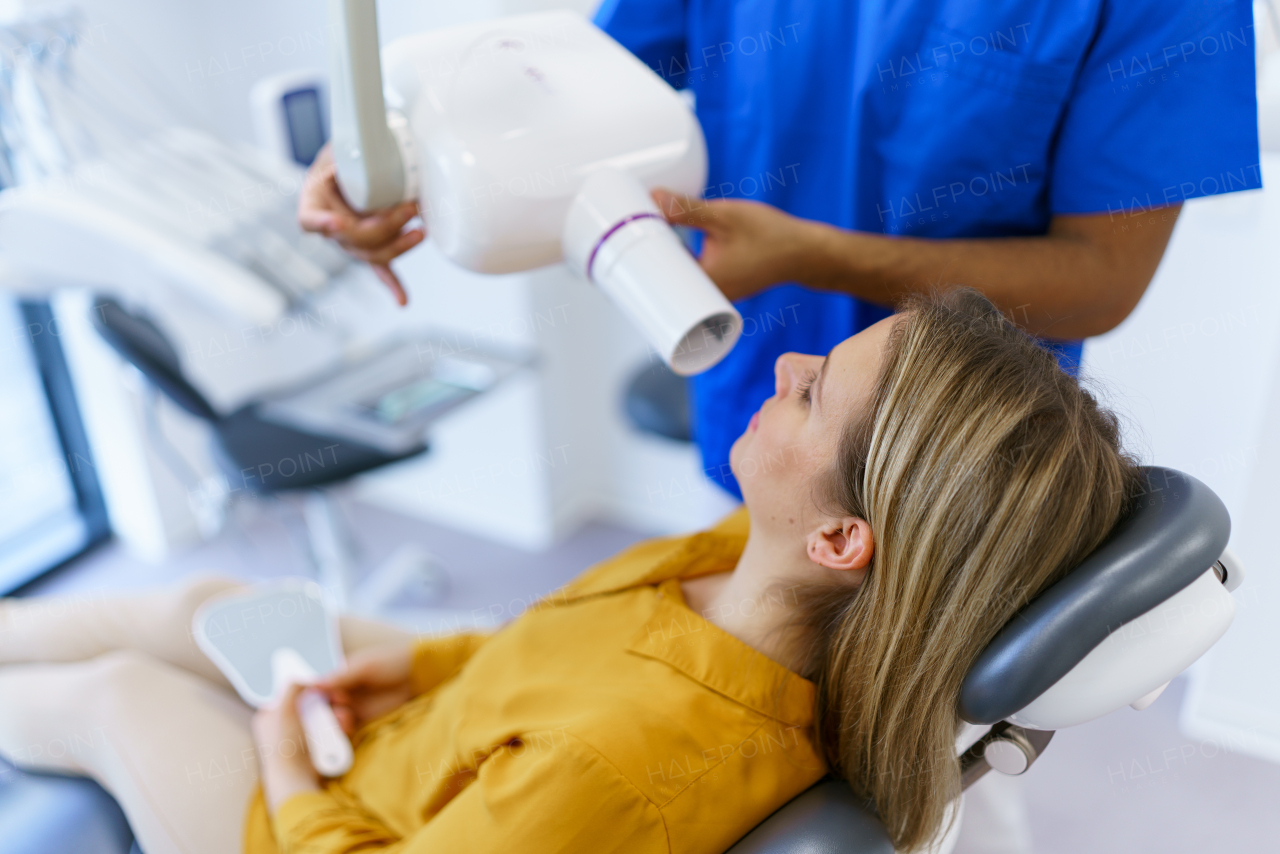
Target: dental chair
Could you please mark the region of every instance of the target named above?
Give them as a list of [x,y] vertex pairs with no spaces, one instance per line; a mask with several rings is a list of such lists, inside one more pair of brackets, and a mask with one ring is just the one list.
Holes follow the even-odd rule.
[[[1227,631],[1235,612],[1231,593],[1243,579],[1241,567],[1226,548],[1231,524],[1223,503],[1200,481],[1168,468],[1145,468],[1147,487],[1138,506],[1084,562],[1022,609],[992,640],[963,681],[958,712],[963,720],[992,728],[961,756],[962,785],[965,789],[990,770],[1015,775],[1025,772],[1046,747],[1056,729],[1083,723],[1129,705],[1141,710],[1154,701],[1169,682],[1203,654]],[[892,854],[893,848],[873,812],[844,782],[827,778],[776,811],[730,849],[730,854]],[[75,825],[65,820],[65,811],[19,812],[23,792],[34,786],[67,786],[69,797],[84,797],[70,788],[88,782],[18,772],[0,776],[0,840],[37,839],[33,826],[43,827],[37,848],[5,848],[11,854],[71,850],[94,854],[125,854],[121,847],[81,848],[64,844]],[[955,844],[955,831],[934,849],[943,854]],[[25,825],[25,837],[14,829]]]
[[[240,491],[273,497],[288,492],[305,494],[304,510],[311,549],[321,580],[338,595],[345,595],[351,583],[349,546],[337,510],[325,489],[354,476],[426,452],[425,441],[398,453],[388,453],[344,437],[301,431],[264,416],[261,402],[251,402],[228,414],[220,414],[183,375],[179,355],[163,331],[144,314],[128,310],[114,298],[98,295],[94,299],[93,324],[100,336],[128,362],[138,369],[153,387],[186,412],[207,423],[214,434],[213,456],[231,493]],[[169,449],[162,435],[154,436],[159,452]],[[159,434],[159,428],[152,423],[152,434]]]
[[[1227,631],[1236,610],[1231,593],[1243,581],[1243,571],[1227,548],[1231,522],[1222,501],[1201,481],[1168,468],[1146,467],[1146,491],[1137,506],[1084,562],[1025,606],[991,641],[962,683],[958,714],[964,721],[992,727],[961,756],[961,785],[966,789],[991,770],[1012,775],[1023,774],[1048,745],[1055,730],[1084,723],[1129,705],[1140,711],[1150,705],[1174,678],[1202,655]],[[729,854],[893,854],[892,844],[866,804],[859,803],[847,785],[827,779],[780,808],[732,848]],[[953,848],[959,825],[933,849],[942,854]]]
[[[131,312],[113,298],[98,295],[94,302],[93,325],[106,342],[145,376],[150,383],[182,409],[212,426],[216,438],[217,462],[230,482],[239,482],[249,491],[268,494],[291,490],[323,487],[366,471],[422,453],[426,448],[425,443],[400,454],[387,454],[344,438],[304,432],[264,418],[256,401],[225,415],[220,414],[182,374],[178,353],[163,332],[145,314]],[[286,475],[279,461],[307,455],[321,462],[298,467]]]

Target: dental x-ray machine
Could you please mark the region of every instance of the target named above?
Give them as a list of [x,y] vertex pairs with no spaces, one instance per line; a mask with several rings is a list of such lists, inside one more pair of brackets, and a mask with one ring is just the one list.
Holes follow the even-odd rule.
[[678,374],[693,375],[713,366],[733,347],[741,331],[741,317],[696,263],[648,194],[654,186],[698,196],[707,177],[705,144],[698,122],[679,95],[646,66],[585,19],[565,11],[531,14],[428,32],[394,41],[379,57],[374,0],[328,0],[335,47],[331,56],[332,142],[339,184],[351,206],[367,211],[418,198],[429,235],[446,257],[466,269],[484,273],[511,273],[562,261],[606,292]]

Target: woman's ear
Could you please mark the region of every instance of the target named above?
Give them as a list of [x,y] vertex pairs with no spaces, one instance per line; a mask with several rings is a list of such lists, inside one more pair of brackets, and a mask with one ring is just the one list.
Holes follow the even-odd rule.
[[807,555],[813,562],[833,570],[856,572],[860,576],[866,572],[874,552],[874,540],[870,526],[866,521],[855,517],[847,517],[815,529],[809,534],[807,542]]

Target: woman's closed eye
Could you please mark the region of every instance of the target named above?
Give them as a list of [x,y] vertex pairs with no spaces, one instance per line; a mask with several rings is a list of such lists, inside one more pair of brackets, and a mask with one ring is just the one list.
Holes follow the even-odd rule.
[[804,404],[809,405],[811,402],[811,393],[812,387],[818,375],[817,371],[808,370],[803,378],[797,387],[798,397]]

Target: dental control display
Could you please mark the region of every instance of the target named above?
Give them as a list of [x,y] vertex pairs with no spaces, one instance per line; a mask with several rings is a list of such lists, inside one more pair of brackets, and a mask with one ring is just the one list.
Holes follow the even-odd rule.
[[525,365],[528,359],[467,348],[466,352],[454,353],[449,339],[425,337],[399,342],[339,370],[319,382],[270,400],[260,406],[269,420],[325,435],[338,435],[389,453],[401,453],[415,446],[430,423],[453,408],[490,389]]

